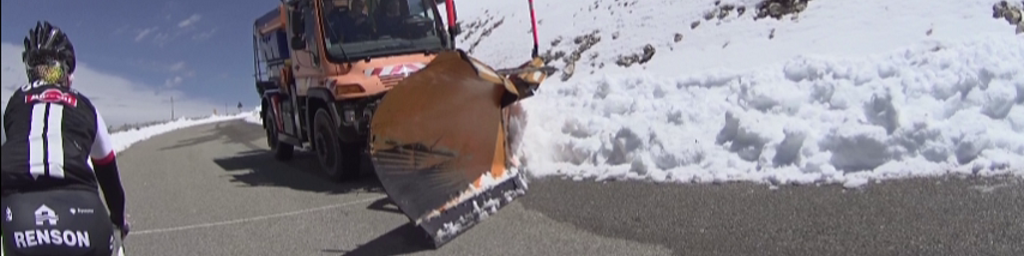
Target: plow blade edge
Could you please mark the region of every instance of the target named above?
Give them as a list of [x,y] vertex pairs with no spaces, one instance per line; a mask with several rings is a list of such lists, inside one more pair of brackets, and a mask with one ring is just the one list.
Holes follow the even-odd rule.
[[470,58],[460,51],[442,53],[426,67],[403,80],[383,97],[372,119],[371,128],[370,154],[374,168],[388,196],[412,222],[419,226],[432,238],[435,248],[440,247],[472,227],[486,217],[525,193],[526,185],[521,173],[510,165],[506,121],[502,107],[509,97],[507,82],[488,67]]

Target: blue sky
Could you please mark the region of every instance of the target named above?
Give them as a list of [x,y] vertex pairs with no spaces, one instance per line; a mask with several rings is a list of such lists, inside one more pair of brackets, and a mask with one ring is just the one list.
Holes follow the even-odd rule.
[[[20,61],[20,47],[27,32],[38,20],[46,20],[63,29],[74,43],[79,61],[106,79],[117,79],[127,83],[126,87],[148,96],[163,96],[178,95],[176,101],[193,105],[195,113],[191,113],[188,106],[182,106],[184,114],[205,114],[200,106],[223,109],[227,102],[233,112],[237,102],[242,102],[247,110],[259,102],[253,86],[251,32],[253,20],[277,6],[278,0],[255,0],[209,1],[191,0],[145,1],[109,0],[105,1],[6,0],[2,3],[2,40],[4,44],[5,65],[11,60]],[[76,86],[92,89],[105,86],[102,79],[82,79],[80,72],[76,74]],[[124,110],[157,111],[153,108],[141,108],[127,104],[120,104]],[[143,121],[145,114],[136,113],[137,118],[123,118],[124,120]],[[9,73],[10,68],[5,67],[5,88],[9,87],[7,75],[21,72]],[[151,119],[167,119],[163,115]],[[10,96],[5,92],[4,101]],[[135,97],[129,94],[118,96]]]

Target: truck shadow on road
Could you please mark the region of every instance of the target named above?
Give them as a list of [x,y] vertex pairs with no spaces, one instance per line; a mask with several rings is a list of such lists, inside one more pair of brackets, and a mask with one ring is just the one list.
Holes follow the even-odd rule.
[[265,139],[265,133],[259,125],[251,124],[244,121],[228,121],[215,124],[202,135],[185,140],[180,141],[175,145],[165,147],[160,149],[162,151],[186,148],[206,143],[214,142],[219,140],[224,143],[229,144],[239,144],[251,149],[261,149],[261,146],[266,144]]
[[[307,153],[297,152],[292,160],[285,162],[275,160],[272,152],[263,150],[244,151],[233,157],[213,160],[232,177],[232,182],[242,183],[242,186],[279,186],[304,191],[332,194],[355,193],[375,193],[384,194],[383,188],[374,175],[364,170],[362,177],[355,181],[340,183],[331,182],[327,176],[320,173],[315,156]],[[408,222],[352,250],[324,249],[323,253],[342,253],[342,255],[402,255],[432,249],[428,246],[430,241],[425,232]],[[401,215],[405,215],[397,207],[390,198],[383,198],[369,204],[365,209]]]
[[359,179],[340,183],[333,182],[324,174],[320,172],[320,168],[314,155],[297,152],[292,160],[286,162],[282,162],[275,159],[272,152],[265,150],[250,150],[252,151],[241,152],[232,157],[212,160],[231,176],[232,182],[241,183],[241,186],[273,186],[284,187],[302,191],[332,194],[359,193],[384,193],[382,186],[372,175],[365,172]]
[[[332,181],[322,172],[317,159],[312,153],[297,150],[291,160],[283,162],[275,159],[272,152],[265,148],[265,136],[260,126],[248,124],[241,121],[221,123],[213,126],[202,135],[180,141],[174,145],[161,150],[175,150],[218,141],[228,144],[240,144],[251,150],[237,153],[230,157],[212,160],[229,175],[232,182],[244,187],[275,186],[310,192],[331,194],[366,193],[385,194],[382,186],[374,174],[370,162],[364,159],[361,177],[357,180],[338,183]],[[336,253],[347,256],[372,255],[403,255],[433,249],[426,233],[409,222],[351,250],[331,249],[322,249],[322,253],[331,254]],[[368,205],[366,209],[393,214],[404,215],[389,198],[383,198]]]

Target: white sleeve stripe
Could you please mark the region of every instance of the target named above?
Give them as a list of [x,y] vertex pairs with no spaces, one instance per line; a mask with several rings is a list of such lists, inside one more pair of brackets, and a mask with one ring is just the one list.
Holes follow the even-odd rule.
[[97,125],[94,143],[91,148],[91,158],[95,160],[102,160],[111,159],[114,153],[112,142],[104,120],[98,109],[95,109],[96,125]]

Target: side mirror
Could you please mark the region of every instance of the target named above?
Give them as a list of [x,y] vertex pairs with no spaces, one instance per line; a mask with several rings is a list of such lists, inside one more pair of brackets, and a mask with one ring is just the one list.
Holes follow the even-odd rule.
[[290,45],[292,50],[305,50],[306,48],[306,44],[305,40],[301,35],[297,34],[293,36],[292,36],[290,41]]
[[290,45],[292,50],[304,50],[306,47],[306,43],[303,37],[306,28],[305,23],[302,13],[301,6],[297,6],[291,9],[289,15],[288,25],[291,32]]

